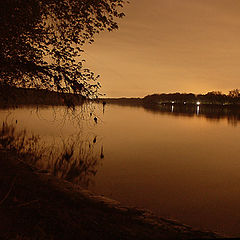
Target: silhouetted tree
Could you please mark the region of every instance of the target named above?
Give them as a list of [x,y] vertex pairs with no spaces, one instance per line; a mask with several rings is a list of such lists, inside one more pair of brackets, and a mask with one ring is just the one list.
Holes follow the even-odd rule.
[[227,101],[227,97],[224,93],[223,95],[220,91],[210,91],[212,92],[208,92],[205,96],[206,101],[210,103],[217,104],[222,104],[226,102]]
[[234,89],[230,91],[229,92],[229,96],[233,98],[238,97],[240,96],[240,92],[239,89]]
[[97,81],[98,76],[96,76],[88,69],[84,68],[82,59],[83,45],[94,41],[94,35],[104,30],[111,31],[118,28],[117,19],[124,16],[121,9],[127,0],[9,0],[5,1],[0,1],[0,79],[2,83],[16,86],[42,88],[63,92],[73,92],[81,94],[88,97],[95,94],[100,85]]
[[240,103],[240,90],[238,89],[234,89],[230,91],[229,92],[229,96],[228,94],[229,102],[233,104]]

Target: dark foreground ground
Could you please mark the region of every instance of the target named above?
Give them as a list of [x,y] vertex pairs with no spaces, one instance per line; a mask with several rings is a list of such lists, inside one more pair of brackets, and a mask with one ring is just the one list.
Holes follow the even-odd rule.
[[173,221],[154,216],[151,212],[122,206],[117,202],[103,197],[95,196],[89,192],[62,180],[56,178],[27,165],[18,159],[17,155],[11,152],[0,150],[0,239],[16,239],[20,240],[39,239],[52,239],[50,240],[73,239],[114,239],[118,240],[123,239],[199,239],[212,239],[218,237],[214,233],[199,231]]

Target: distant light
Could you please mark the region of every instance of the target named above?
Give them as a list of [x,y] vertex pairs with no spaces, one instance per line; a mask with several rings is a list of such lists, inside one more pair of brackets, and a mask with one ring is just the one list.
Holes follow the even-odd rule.
[[172,101],[172,104],[176,103],[174,102],[176,101]]
[[199,101],[195,104],[200,105],[201,103]]
[[183,103],[186,104],[186,102]]

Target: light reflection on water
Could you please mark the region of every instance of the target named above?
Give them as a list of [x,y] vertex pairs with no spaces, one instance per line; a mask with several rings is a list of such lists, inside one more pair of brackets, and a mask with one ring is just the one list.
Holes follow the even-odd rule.
[[[240,170],[239,147],[240,137],[239,116],[217,110],[205,109],[200,106],[184,112],[176,106],[162,109],[124,106],[107,104],[103,115],[101,104],[90,110],[98,117],[97,125],[93,119],[93,115],[88,117],[84,120],[76,114],[74,115],[65,114],[63,107],[47,108],[39,108],[37,114],[35,108],[14,109],[9,117],[18,120],[18,126],[38,134],[48,141],[54,137],[65,138],[76,135],[81,130],[81,137],[92,141],[97,136],[96,140],[97,144],[96,151],[100,151],[101,147],[104,146],[104,158],[102,164],[98,165],[96,175],[91,177],[94,183],[89,185],[89,189],[97,193],[106,195],[127,204],[150,209],[165,217],[170,217],[191,225],[234,235],[240,235]],[[1,110],[1,119],[5,119],[9,111]]]

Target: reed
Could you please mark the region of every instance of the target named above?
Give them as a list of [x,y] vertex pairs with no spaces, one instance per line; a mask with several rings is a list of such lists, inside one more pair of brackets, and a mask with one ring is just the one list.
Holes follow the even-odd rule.
[[8,123],[5,120],[2,124],[0,131],[0,144],[1,148],[17,152],[21,160],[30,165],[39,169],[44,170],[58,177],[80,185],[87,188],[89,184],[93,184],[93,178],[96,174],[103,157],[103,146],[98,152],[96,141],[82,140],[80,134],[61,140],[57,139],[54,143],[46,144],[40,136],[30,133],[26,130],[18,130],[16,124]]

